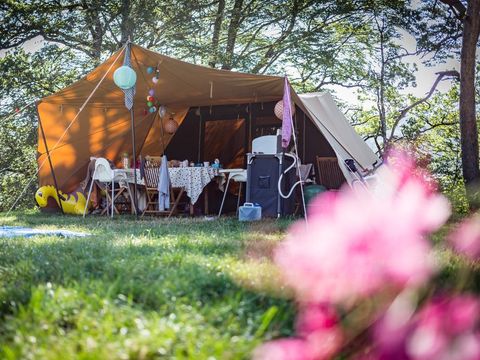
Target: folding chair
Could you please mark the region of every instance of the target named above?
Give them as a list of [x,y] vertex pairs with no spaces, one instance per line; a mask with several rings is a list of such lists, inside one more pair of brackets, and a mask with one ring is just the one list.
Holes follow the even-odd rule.
[[225,200],[227,194],[230,181],[232,180],[239,183],[239,191],[237,197],[237,214],[239,209],[242,187],[242,183],[246,183],[247,181],[247,170],[242,169],[238,169],[238,171],[233,171],[229,172],[228,178],[221,204],[218,215],[218,217],[220,217],[222,212]]
[[144,176],[147,201],[146,207],[142,214],[142,218],[146,214],[161,215],[165,215],[169,217],[176,213],[179,202],[184,192],[184,188],[176,188],[170,187],[170,209],[162,211],[159,210],[158,187],[161,161],[157,158],[150,157],[152,158],[146,158],[144,166]]
[[[126,190],[132,200],[133,199],[127,181],[126,175],[121,173],[117,175],[112,168],[111,170],[110,163],[104,158],[97,158],[95,162],[95,168],[92,177],[86,203],[87,205],[89,203],[91,194],[93,188],[93,184],[96,183],[106,194],[107,205],[101,214],[108,214],[110,210],[110,215],[112,218],[114,213],[120,214],[118,210],[115,206],[115,202]],[[88,205],[85,206],[83,217],[85,217]],[[115,186],[116,182],[118,186]]]
[[[297,175],[297,182],[298,180],[302,181],[302,186],[304,186],[309,183],[313,183],[313,180],[309,179],[312,173],[313,168],[313,164],[309,163],[310,164],[300,164],[298,168]],[[300,192],[298,188],[295,194],[295,206],[294,215],[296,215],[300,213],[303,213],[303,202],[301,190]],[[301,212],[299,211],[302,210]]]
[[158,213],[158,188],[160,166],[161,162],[158,160],[153,160],[149,158],[146,158],[144,166],[144,174],[145,188],[147,201],[146,206],[142,214],[142,216],[149,213]]

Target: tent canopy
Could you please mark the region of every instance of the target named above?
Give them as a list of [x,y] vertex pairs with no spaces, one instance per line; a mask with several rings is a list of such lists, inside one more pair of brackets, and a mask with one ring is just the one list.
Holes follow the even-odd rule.
[[[273,115],[273,105],[283,97],[284,77],[248,74],[214,69],[188,63],[162,55],[131,44],[131,65],[137,75],[136,90],[134,106],[137,154],[159,154],[167,150],[171,158],[183,153],[196,142],[195,157],[190,160],[211,160],[228,150],[232,153],[229,163],[236,164],[248,149],[251,139],[259,134],[258,129],[282,125]],[[113,83],[113,72],[123,64],[125,46],[80,80],[58,92],[42,99],[37,105],[39,117],[44,129],[59,187],[65,191],[72,191],[84,177],[90,156],[101,156],[116,161],[126,152],[131,154],[130,115],[124,104],[124,92]],[[314,153],[334,151],[339,159],[343,157],[353,158],[364,169],[371,169],[378,159],[370,149],[354,131],[328,94],[310,94],[299,96],[292,90],[292,96],[297,108],[296,126],[302,129],[304,142],[315,131],[316,136],[303,145],[303,158]],[[166,134],[157,112],[149,114],[146,99],[151,88],[155,93],[156,104],[167,106],[168,116],[172,116],[179,125],[178,131],[173,135]],[[53,184],[48,166],[43,166],[39,173],[40,185]],[[45,144],[40,140],[38,146],[38,163],[42,164],[46,156]],[[156,84],[152,80],[153,74],[147,74],[148,66],[159,70],[159,79]],[[227,145],[237,143],[238,150]],[[236,120],[228,125],[224,120]],[[195,133],[196,123],[201,125]],[[304,119],[297,119],[301,112]],[[244,141],[238,141],[240,135]],[[100,81],[100,86],[94,91]]]

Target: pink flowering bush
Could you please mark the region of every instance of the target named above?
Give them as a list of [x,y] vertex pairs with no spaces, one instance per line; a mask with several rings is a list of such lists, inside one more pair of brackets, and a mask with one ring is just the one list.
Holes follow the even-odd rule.
[[427,303],[416,313],[411,318],[407,316],[399,317],[392,313],[396,310],[389,310],[375,328],[375,347],[370,357],[378,359],[411,359],[418,360],[437,359],[452,360],[456,359],[467,360],[480,360],[480,335],[479,331],[480,311],[480,304],[479,300],[469,295],[450,296],[442,296],[433,299]]
[[473,260],[480,260],[480,214],[476,214],[466,220],[459,225],[450,236],[449,239],[455,250]]
[[431,247],[425,236],[443,225],[450,215],[450,208],[448,202],[443,196],[433,192],[424,183],[420,177],[411,175],[411,164],[407,160],[398,159],[395,168],[389,167],[381,170],[378,188],[372,191],[360,191],[346,190],[336,193],[328,193],[317,198],[311,206],[308,227],[303,223],[296,224],[275,254],[275,261],[281,269],[286,283],[294,289],[300,301],[342,303],[352,301],[371,295],[387,286],[391,287],[417,286],[423,284],[435,270],[430,254]]
[[[310,204],[308,223],[298,223],[293,226],[284,242],[279,245],[274,254],[274,261],[281,271],[283,282],[293,290],[299,309],[294,338],[271,341],[259,347],[254,354],[254,359],[289,359],[314,360],[329,359],[340,353],[344,356],[369,359],[480,359],[479,301],[471,296],[445,296],[422,303],[416,295],[412,301],[404,301],[405,294],[420,294],[438,270],[429,236],[445,224],[450,214],[450,206],[445,197],[436,192],[435,184],[426,171],[418,168],[413,160],[402,153],[396,152],[390,157],[387,165],[377,172],[378,180],[375,188],[353,190],[349,188],[323,194]],[[473,259],[480,257],[480,221],[477,215],[457,228],[450,238],[456,249],[465,253]],[[352,320],[355,309],[361,308],[369,308],[358,325]]]
[[257,349],[254,355],[254,359],[289,360],[295,359],[302,360],[319,360],[331,358],[339,349],[342,343],[343,335],[339,327],[339,319],[333,307],[325,304],[320,305],[312,304],[308,304],[303,306],[300,310],[297,320],[296,326],[297,338],[279,340],[268,343]]

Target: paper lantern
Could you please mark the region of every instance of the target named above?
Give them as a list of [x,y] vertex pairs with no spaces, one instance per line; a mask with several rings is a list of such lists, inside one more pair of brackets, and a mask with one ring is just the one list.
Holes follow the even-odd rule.
[[155,76],[153,77],[152,78],[152,82],[155,84],[157,84],[158,80],[159,79]]
[[148,107],[152,107],[153,106],[153,102],[152,101],[148,101],[147,104]]
[[162,104],[159,108],[159,114],[162,119],[165,115],[167,111],[166,107],[163,105]]
[[155,98],[152,96],[148,96],[147,99],[148,102],[154,102]]
[[122,66],[115,70],[113,77],[115,84],[120,88],[125,90],[131,88],[135,85],[137,77],[135,72],[131,67],[127,66]]
[[[281,120],[283,120],[283,100],[281,100],[277,102],[274,108],[274,110],[275,116]],[[295,106],[293,102],[291,106],[292,116],[295,114]]]
[[150,66],[150,67],[147,68],[147,72],[148,74],[152,74],[154,72],[154,68]]
[[154,106],[150,107],[149,112],[151,113],[155,113],[156,112],[156,108],[157,107]]
[[167,120],[164,125],[164,129],[166,133],[170,134],[174,134],[178,128],[178,124],[177,123],[173,118],[174,117],[169,117],[171,118]]
[[154,96],[155,92],[154,89],[150,89],[148,93],[149,95],[150,96]]

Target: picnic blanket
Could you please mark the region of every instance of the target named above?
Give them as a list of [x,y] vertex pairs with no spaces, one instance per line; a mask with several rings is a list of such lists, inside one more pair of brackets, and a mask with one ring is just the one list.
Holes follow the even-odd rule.
[[61,229],[56,230],[40,229],[29,228],[25,227],[7,226],[0,226],[0,237],[29,237],[41,235],[43,236],[52,235],[67,237],[82,237],[89,236],[89,233],[84,233]]

